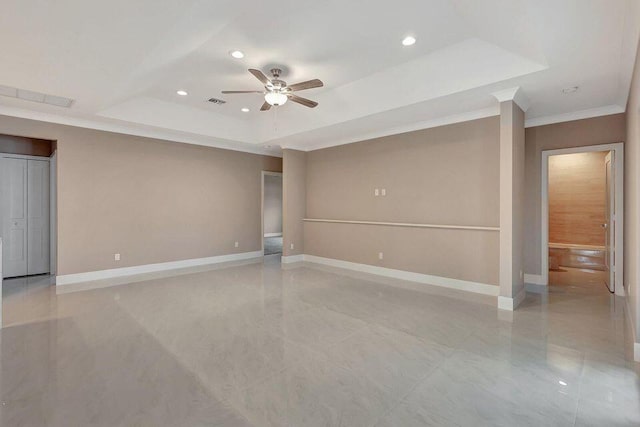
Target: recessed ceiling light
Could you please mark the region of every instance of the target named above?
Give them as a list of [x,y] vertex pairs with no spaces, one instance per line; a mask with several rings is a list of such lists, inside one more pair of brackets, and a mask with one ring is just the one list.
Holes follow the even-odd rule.
[[575,93],[579,90],[579,86],[574,86],[572,87],[566,88],[561,91],[565,94]]
[[250,111],[250,109],[245,107],[240,109],[242,110],[241,111],[246,113]]
[[411,36],[407,36],[402,40],[402,44],[405,46],[410,46],[416,43],[416,41],[415,37]]
[[178,90],[176,93],[181,96],[187,96],[188,94],[189,93],[183,90]]
[[235,51],[231,51],[230,54],[231,56],[237,59],[241,59],[244,57],[244,53],[243,52],[238,50],[233,50]]

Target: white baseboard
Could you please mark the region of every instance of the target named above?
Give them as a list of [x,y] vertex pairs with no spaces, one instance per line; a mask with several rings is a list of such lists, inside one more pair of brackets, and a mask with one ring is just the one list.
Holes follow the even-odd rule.
[[283,233],[281,232],[279,233],[265,233],[264,236],[265,238],[270,237],[279,237],[283,236]]
[[432,285],[471,292],[487,295],[496,296],[499,294],[499,287],[494,285],[430,275],[364,264],[356,263],[340,260],[327,258],[304,254],[302,257],[304,261],[314,263],[372,274],[387,277],[414,282]]
[[302,254],[298,255],[286,256],[281,256],[281,263],[284,264],[299,262],[302,262],[304,259]]
[[542,285],[544,286],[548,285],[542,275],[532,274],[526,274],[525,272],[524,277],[524,282],[529,284]]
[[503,310],[514,311],[525,298],[526,296],[526,290],[523,288],[514,298],[502,296],[498,296],[498,308]]
[[258,258],[264,256],[262,251],[239,253],[209,257],[143,265],[96,271],[63,275],[56,276],[56,285],[61,286],[78,283],[122,277],[164,271],[214,264]]

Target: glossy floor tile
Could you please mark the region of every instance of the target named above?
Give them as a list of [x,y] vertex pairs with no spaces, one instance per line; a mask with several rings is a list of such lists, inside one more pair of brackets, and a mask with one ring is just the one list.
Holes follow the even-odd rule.
[[520,309],[513,313],[496,310],[496,298],[432,287],[417,292],[413,284],[305,264],[282,269],[276,259],[265,263],[248,263],[166,277],[161,274],[137,278],[135,283],[103,282],[100,289],[66,292],[83,286],[57,290],[46,276],[4,281],[4,327],[0,334],[0,426],[297,426],[573,426],[640,426],[640,367],[629,360],[631,345],[624,301],[573,273],[574,283],[547,287],[532,287]]

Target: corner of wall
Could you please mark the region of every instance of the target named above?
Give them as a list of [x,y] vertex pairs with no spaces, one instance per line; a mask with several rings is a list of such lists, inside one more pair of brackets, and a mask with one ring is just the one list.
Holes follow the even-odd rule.
[[283,257],[290,257],[304,254],[304,226],[303,221],[306,215],[306,175],[307,153],[302,151],[287,149],[283,149]]

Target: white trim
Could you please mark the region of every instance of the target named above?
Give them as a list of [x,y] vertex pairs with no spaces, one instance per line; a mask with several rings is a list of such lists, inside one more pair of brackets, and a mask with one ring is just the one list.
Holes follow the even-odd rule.
[[[357,136],[317,143],[304,146],[300,143],[282,143],[282,149],[292,149],[307,152],[376,138],[442,126],[470,121],[499,115],[499,111],[495,106],[486,108],[415,123],[363,134]],[[533,127],[616,114],[625,112],[626,108],[616,104],[553,115],[532,118],[525,120],[525,128]],[[529,107],[527,99],[516,93],[514,101],[525,111]],[[492,95],[497,99],[506,99],[499,91]],[[265,144],[279,144],[278,139],[265,142]],[[512,87],[507,92],[514,92]]]
[[0,157],[5,158],[10,158],[19,159],[30,160],[45,161],[50,162],[50,157],[40,156],[24,155],[18,154],[4,153],[0,153]]
[[265,233],[264,236],[265,238],[272,237],[282,237],[283,235],[283,233],[281,232],[279,233]]
[[528,274],[524,273],[524,279],[525,283],[539,285],[546,285],[544,277],[542,275],[534,274]]
[[615,288],[616,295],[624,296],[625,292],[623,278],[624,274],[624,142],[613,143],[542,151],[541,167],[541,273],[543,280],[541,285],[548,285],[548,254],[549,236],[548,213],[548,160],[550,156],[567,154],[606,151],[614,151],[615,155],[614,159],[616,202],[615,210],[616,214],[615,245],[615,275],[616,279]]
[[57,151],[54,151],[50,157],[50,210],[49,214],[50,218],[50,274],[55,277],[57,269]]
[[300,262],[304,261],[302,253],[298,255],[286,256],[282,256],[281,258],[281,262],[282,264],[286,264]]
[[100,280],[129,276],[148,273],[180,269],[184,268],[216,264],[227,262],[245,260],[262,257],[262,251],[239,253],[209,257],[143,265],[88,272],[63,275],[56,276],[56,285],[61,286],[78,283]]
[[630,296],[625,297],[625,309],[626,313],[625,314],[629,321],[633,343],[633,357],[635,362],[640,362],[640,342],[637,341],[638,337],[636,334],[636,325],[634,324],[634,320],[631,315],[632,311],[630,305],[634,303],[634,301],[631,301]]
[[274,152],[261,145],[247,142],[222,139],[211,136],[192,134],[175,130],[166,130],[147,125],[134,126],[129,124],[114,123],[82,118],[42,112],[0,105],[0,115],[39,121],[96,130],[157,139],[173,142],[185,143],[230,150],[277,157],[282,157],[281,153]]
[[486,295],[495,296],[499,295],[499,286],[431,275],[364,264],[304,254],[303,261],[362,272],[402,280],[426,284],[482,294]]
[[[361,134],[351,137],[332,139],[330,141],[311,144],[304,146],[300,143],[283,144],[281,149],[292,149],[306,152],[368,140],[393,135],[427,129],[486,118],[499,115],[499,110],[496,106],[472,111],[429,120],[385,129],[377,131]],[[278,140],[270,140],[274,144],[279,144]]]
[[514,311],[525,298],[526,296],[526,290],[522,289],[516,296],[515,298],[508,297],[502,296],[498,296],[498,308],[502,310]]
[[610,105],[606,106],[583,110],[560,114],[527,119],[525,122],[525,128],[540,126],[571,121],[623,113],[625,112],[626,108],[618,105]]
[[496,231],[500,231],[499,227],[483,226],[452,225],[427,224],[415,223],[378,222],[374,221],[344,220],[323,219],[313,218],[304,218],[303,221],[306,222],[338,223],[345,224],[356,224],[367,225],[388,226],[399,227],[422,228],[453,229],[464,230]]
[[0,236],[0,328],[4,327],[3,326],[3,312],[2,308],[3,304],[2,305],[3,297],[3,289],[2,282],[3,278],[2,271],[2,260],[3,256],[2,251],[2,239]]
[[512,101],[521,108],[523,112],[526,112],[530,106],[530,102],[524,93],[520,86],[511,88],[492,93],[492,94],[498,101],[500,103],[508,101]]

